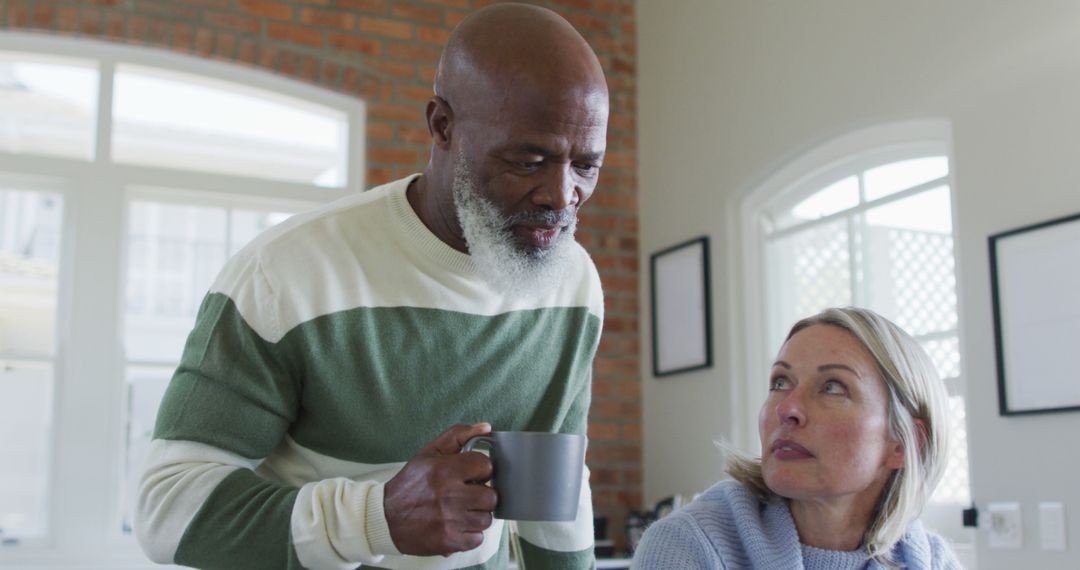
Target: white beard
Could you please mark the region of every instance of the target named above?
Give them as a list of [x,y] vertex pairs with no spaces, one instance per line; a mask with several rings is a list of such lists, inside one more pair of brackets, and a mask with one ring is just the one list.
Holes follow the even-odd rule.
[[[452,192],[456,211],[470,255],[486,281],[501,293],[515,293],[530,296],[541,291],[554,289],[562,279],[572,259],[577,218],[575,209],[567,209],[560,212],[524,213],[507,218],[502,216],[497,207],[480,193],[478,183],[460,155],[455,170]],[[535,248],[519,243],[512,230],[513,225],[531,218],[565,223],[553,245],[546,249]]]

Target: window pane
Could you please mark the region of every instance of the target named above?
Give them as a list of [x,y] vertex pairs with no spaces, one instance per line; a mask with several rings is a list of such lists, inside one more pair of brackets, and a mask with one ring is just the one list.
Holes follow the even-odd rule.
[[970,490],[968,456],[967,452],[968,448],[965,419],[966,413],[964,398],[959,396],[949,397],[947,415],[952,437],[947,455],[947,466],[941,480],[932,497],[931,502],[959,504],[967,506],[971,503]]
[[769,354],[776,354],[787,331],[798,319],[815,313],[827,307],[851,304],[852,300],[848,235],[846,219],[800,231],[771,241],[767,245],[767,285],[770,302],[769,331],[770,341]]
[[87,160],[93,159],[97,108],[98,73],[95,67],[87,63],[50,59],[10,52],[0,52],[0,126],[4,135],[0,138],[0,151],[65,157]]
[[865,188],[867,201],[871,201],[948,175],[948,159],[943,156],[937,156],[903,161],[885,165],[868,170],[865,174]]
[[0,354],[14,354],[47,357],[54,353],[57,291],[63,200],[60,194],[6,189],[0,181]]
[[863,277],[865,283],[866,305],[891,319],[913,336],[952,330],[957,327],[955,263],[951,227],[949,187],[942,187],[869,210],[865,214],[862,247],[864,260]]
[[122,511],[122,527],[125,533],[130,533],[132,528],[134,501],[141,472],[144,465],[152,438],[157,412],[169,380],[173,371],[173,367],[153,366],[128,366],[127,371],[127,412],[128,416],[126,436],[127,451],[125,458],[125,475]]
[[345,113],[267,91],[193,75],[158,71],[121,64],[116,73],[114,112],[113,158],[120,162],[266,178],[336,187],[344,186],[346,178],[347,117]]
[[260,233],[266,229],[283,221],[291,216],[293,212],[264,212],[245,210],[232,210],[231,215],[230,250],[229,254],[233,255]]
[[224,208],[144,201],[133,201],[129,211],[127,306],[125,325],[127,358],[137,361],[174,361],[178,359],[200,303],[226,258],[226,212]]
[[46,535],[47,519],[47,488],[49,476],[49,457],[52,423],[53,366],[49,363],[28,361],[0,360],[0,454],[4,459],[4,466],[0,471],[0,533],[1,539],[39,537]]
[[776,216],[774,227],[778,229],[792,226],[805,221],[817,219],[857,206],[859,202],[858,178],[854,176],[849,176],[829,185],[804,199],[788,210]]

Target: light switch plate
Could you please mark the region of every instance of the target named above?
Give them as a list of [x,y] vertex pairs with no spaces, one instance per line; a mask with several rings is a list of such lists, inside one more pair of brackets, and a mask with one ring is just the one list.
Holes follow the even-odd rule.
[[1039,513],[1041,545],[1044,550],[1066,550],[1066,536],[1064,504],[1060,502],[1039,502]]
[[1022,535],[1022,513],[1020,503],[1016,502],[1002,502],[988,504],[989,547],[1003,549],[1018,549],[1023,546]]

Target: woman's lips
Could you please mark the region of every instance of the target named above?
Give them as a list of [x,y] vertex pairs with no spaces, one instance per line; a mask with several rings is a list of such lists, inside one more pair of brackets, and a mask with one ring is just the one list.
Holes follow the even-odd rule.
[[770,449],[771,454],[778,459],[788,459],[792,460],[801,459],[806,459],[814,457],[807,449],[791,440],[779,439],[774,441]]

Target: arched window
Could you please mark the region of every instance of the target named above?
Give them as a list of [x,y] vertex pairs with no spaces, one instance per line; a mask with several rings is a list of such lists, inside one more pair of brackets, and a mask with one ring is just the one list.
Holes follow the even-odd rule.
[[836,139],[808,153],[781,170],[743,201],[741,208],[746,279],[744,288],[750,301],[746,317],[751,326],[749,375],[761,381],[750,382],[746,394],[759,404],[765,396],[768,367],[793,322],[831,306],[856,305],[878,311],[913,335],[929,353],[948,388],[950,425],[955,435],[946,474],[925,514],[928,522],[955,540],[970,541],[961,530],[959,508],[970,503],[967,454],[962,356],[960,352],[948,124],[930,121],[880,126]]
[[67,561],[110,566],[110,561],[142,559],[130,536],[132,494],[160,400],[203,295],[226,259],[261,231],[300,211],[363,189],[363,102],[249,68],[148,49],[30,34],[0,33],[0,457],[0,559]]

